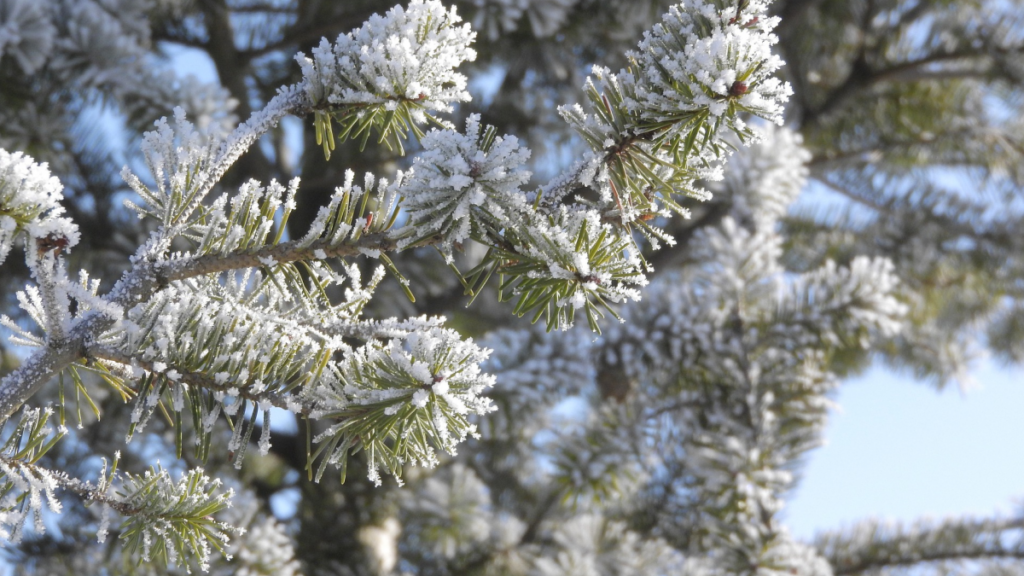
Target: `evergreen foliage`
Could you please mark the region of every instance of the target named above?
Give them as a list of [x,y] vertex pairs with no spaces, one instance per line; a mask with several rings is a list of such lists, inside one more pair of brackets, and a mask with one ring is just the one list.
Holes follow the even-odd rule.
[[[899,0],[476,0],[391,3],[239,0],[0,0],[0,293],[4,296],[2,324],[24,353],[0,356],[0,530],[18,574],[210,572],[216,574],[798,575],[877,574],[929,570],[985,574],[1019,573],[1021,518],[967,519],[891,527],[870,521],[802,543],[789,534],[780,516],[806,454],[818,444],[840,379],[877,359],[938,383],[965,378],[972,356],[986,349],[1013,363],[1024,357],[1024,307],[1021,222],[1024,8],[1020,0],[963,2]],[[173,44],[200,49],[214,62],[220,81],[207,83],[167,70],[160,57]],[[797,200],[808,184],[841,200],[822,208]],[[124,127],[124,144],[97,135],[116,121]],[[942,177],[955,172],[973,180],[981,194]]]

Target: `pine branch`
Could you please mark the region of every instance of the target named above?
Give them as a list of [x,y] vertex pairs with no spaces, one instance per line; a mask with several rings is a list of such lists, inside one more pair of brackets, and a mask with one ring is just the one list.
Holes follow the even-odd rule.
[[849,530],[822,534],[815,538],[815,545],[829,561],[837,576],[843,576],[888,568],[912,566],[921,564],[953,560],[1024,559],[1024,541],[1019,538],[1019,531],[1024,529],[1024,520],[980,520],[966,519],[932,523],[923,523],[907,526],[870,521],[860,524]]
[[[397,242],[387,231],[358,237],[357,240],[334,243],[329,240],[318,240],[311,243],[295,241],[262,247],[254,251],[237,252],[226,255],[210,254],[193,257],[173,258],[144,266],[163,283],[182,280],[236,270],[265,267],[268,260],[281,264],[357,256],[369,251],[385,253],[397,250]],[[440,238],[427,238],[416,246],[429,246]]]
[[[273,392],[253,393],[249,390],[252,383],[234,383],[230,385],[217,382],[214,378],[202,373],[178,370],[180,377],[179,382],[195,387],[216,392],[229,392],[257,404],[268,404],[285,410],[294,411],[300,406],[297,413],[301,415],[308,415],[313,409],[312,403],[304,403],[300,400],[293,397],[287,399],[281,395]],[[159,374],[154,365],[154,361],[148,361],[136,356],[128,355],[108,347],[95,345],[86,348],[86,358],[116,363],[126,367],[138,367],[153,373]]]
[[851,99],[861,95],[879,84],[888,83],[909,83],[930,80],[965,78],[989,75],[987,71],[972,67],[954,71],[932,68],[937,64],[941,64],[979,58],[980,54],[968,52],[949,52],[945,53],[935,53],[915,60],[897,63],[882,69],[874,69],[864,60],[860,58],[854,61],[850,74],[842,85],[832,90],[829,96],[822,104],[811,110],[805,112],[804,120],[806,124],[813,125],[822,118],[833,113]]
[[0,455],[0,462],[11,468],[29,472],[37,477],[48,477],[54,479],[59,486],[70,491],[82,498],[84,502],[91,503],[95,502],[106,505],[123,516],[132,516],[142,513],[142,509],[128,505],[124,501],[108,495],[101,487],[69,476],[63,471],[48,469],[33,463],[26,462],[17,458],[12,458]]
[[[0,412],[13,410],[54,374],[80,360],[135,402],[129,436],[160,406],[171,405],[180,456],[184,406],[191,408],[200,459],[208,453],[212,429],[222,411],[235,421],[229,449],[243,454],[262,411],[261,450],[269,449],[270,405],[332,422],[312,440],[319,445],[307,468],[318,477],[330,463],[340,467],[344,479],[350,452],[364,450],[369,477],[379,484],[381,470],[399,475],[406,464],[436,465],[440,449],[454,455],[456,444],[476,434],[475,417],[494,409],[487,391],[495,379],[479,370],[489,352],[432,320],[368,322],[359,318],[383,272],[363,286],[358,267],[341,259],[356,256],[378,258],[393,270],[388,253],[415,246],[434,245],[447,257],[470,238],[490,248],[482,264],[461,280],[468,293],[477,294],[491,276],[501,277],[500,296],[519,299],[513,313],[547,317],[547,328],[569,328],[578,309],[596,332],[604,309],[617,317],[615,302],[638,299],[646,278],[631,233],[639,230],[654,245],[674,240],[650,220],[688,212],[681,199],[708,197],[694,182],[719,176],[721,159],[757,133],[744,122],[748,113],[778,122],[791,89],[774,75],[782,62],[771,54],[775,18],[767,15],[767,2],[694,1],[675,6],[628,57],[632,67],[617,74],[596,67],[586,86],[590,109],[565,110],[565,117],[592,148],[588,159],[531,196],[524,193],[526,151],[471,115],[464,135],[430,115],[469,97],[458,62],[474,59],[472,30],[440,2],[416,0],[314,49],[312,58],[299,57],[304,81],[284,90],[222,143],[190,125],[178,111],[174,129],[162,120],[143,145],[156,187],[129,174],[129,183],[143,199],[142,214],[156,216],[163,225],[135,255],[130,269],[103,300],[79,289],[85,313],[72,323],[66,337],[35,354],[22,369],[0,382]],[[391,233],[398,210],[365,209],[389,201],[345,182],[302,240],[280,243],[292,200],[277,223],[281,185],[246,184],[238,194],[208,203],[207,196],[235,159],[285,114],[314,112],[318,141],[328,156],[338,140],[371,138],[400,150],[410,134],[422,139],[423,151],[410,177],[399,176],[389,199],[403,197],[407,228]],[[719,358],[697,366],[697,378],[707,377],[706,401],[721,413],[721,428],[690,444],[713,451],[717,433],[738,432],[741,445],[699,479],[714,485],[713,472],[777,473],[779,459],[804,447],[807,434],[788,432],[772,447],[771,410],[790,415],[758,390],[758,345],[751,333],[774,336],[760,324],[747,326],[739,310],[757,300],[769,282],[757,277],[748,293],[741,284],[702,287],[731,301],[734,318],[723,319],[715,299],[705,305]],[[634,566],[651,548],[639,545],[623,523],[588,514],[547,530],[561,491],[552,490],[532,516],[519,542],[561,547],[573,531],[591,532],[603,555],[629,550],[633,556],[615,566]],[[211,528],[199,514],[184,515],[184,526],[157,525],[168,517],[156,514],[124,531],[133,547],[166,562],[187,551],[183,538],[163,540],[165,533]],[[723,251],[724,268],[737,277],[772,254],[772,239],[743,237],[729,218],[722,221],[723,235],[702,239],[704,251]],[[161,471],[130,480],[135,516],[143,517],[143,506],[193,505],[195,474],[173,487]],[[706,490],[727,500],[719,517],[721,532],[737,533],[742,483],[734,477]],[[233,52],[230,25],[219,1],[207,4],[220,66]],[[762,502],[749,499],[771,541],[774,494],[787,481],[780,475],[756,485],[769,493]],[[769,251],[752,256],[724,250],[721,246],[747,247],[763,241]],[[562,202],[578,186],[592,187],[598,197]],[[192,254],[170,254],[174,239],[194,242]],[[818,391],[800,389],[782,400],[800,404]],[[216,546],[224,534],[216,528],[198,539]],[[426,134],[418,127],[428,121],[445,129]],[[755,216],[744,214],[755,230],[769,227]],[[223,503],[217,498],[201,502],[205,510]],[[763,443],[766,461],[751,462]],[[239,70],[226,80],[239,90]],[[334,303],[346,278],[344,303]],[[813,385],[820,374],[799,374]],[[747,412],[728,411],[730,399]],[[601,459],[581,457],[582,466]]]
[[[17,542],[21,536],[22,524],[29,513],[36,513],[36,530],[43,531],[40,511],[43,495],[54,512],[60,512],[60,505],[54,496],[54,489],[63,488],[81,497],[87,504],[100,503],[125,517],[120,536],[130,554],[141,550],[140,560],[154,560],[164,565],[181,561],[187,566],[195,558],[203,569],[207,569],[211,547],[223,553],[230,532],[238,531],[226,524],[213,519],[213,515],[228,507],[231,491],[215,494],[221,481],[212,481],[199,470],[188,471],[178,482],[172,481],[166,471],[152,468],[144,475],[121,474],[122,485],[116,495],[110,495],[113,483],[118,479],[116,458],[109,472],[105,461],[98,484],[93,484],[71,477],[63,471],[47,469],[35,463],[63,436],[63,432],[47,440],[50,429],[46,426],[51,410],[26,410],[15,431],[5,444],[0,459],[0,473],[3,477],[0,492],[3,502],[2,524],[12,526],[11,540]],[[105,515],[97,532],[100,543],[106,539],[109,520]],[[19,503],[23,507],[23,513],[8,514]],[[15,498],[11,490],[24,493]]]
[[[185,208],[183,214],[188,215],[196,211],[214,185],[222,179],[226,171],[265,133],[277,125],[285,116],[292,115],[303,117],[312,111],[312,106],[301,83],[281,88],[276,96],[262,109],[256,112],[244,123],[237,127],[221,145],[209,171],[204,174],[197,185],[190,202]],[[180,231],[188,220],[183,220],[169,232],[171,236]]]
[[69,302],[66,295],[62,292],[59,279],[62,274],[63,259],[59,258],[60,248],[50,245],[50,241],[45,238],[38,238],[34,244],[35,254],[29,254],[26,260],[29,264],[30,270],[40,289],[42,304],[43,328],[51,345],[59,346],[65,338],[65,326],[69,310]]
[[[65,338],[56,345],[35,353],[17,369],[0,380],[0,419],[7,419],[52,378],[73,362],[83,358],[86,347],[113,325],[117,319],[99,312],[94,312],[72,325]],[[309,104],[301,85],[286,88],[261,111],[254,114],[250,120],[238,127],[222,145],[211,169],[196,186],[190,202],[185,208],[187,215],[195,210],[209,191],[233,162],[267,130],[274,126],[286,115],[292,113],[302,114],[308,110]],[[147,300],[169,281],[154,267],[143,265],[134,267],[123,275],[105,299],[110,304],[125,309]],[[182,225],[177,225],[140,249],[140,257],[146,254],[152,247],[175,235]]]

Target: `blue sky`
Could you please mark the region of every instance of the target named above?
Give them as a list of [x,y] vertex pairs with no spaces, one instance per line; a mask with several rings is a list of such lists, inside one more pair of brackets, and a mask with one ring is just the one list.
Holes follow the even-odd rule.
[[940,393],[928,385],[878,367],[844,384],[837,399],[841,409],[832,414],[826,432],[827,445],[813,452],[804,471],[804,479],[789,500],[785,513],[790,530],[798,537],[809,538],[818,529],[836,528],[870,516],[905,521],[923,517],[1006,514],[1024,507],[1024,371],[1007,369],[983,362],[972,372],[977,384],[963,393],[953,385]]

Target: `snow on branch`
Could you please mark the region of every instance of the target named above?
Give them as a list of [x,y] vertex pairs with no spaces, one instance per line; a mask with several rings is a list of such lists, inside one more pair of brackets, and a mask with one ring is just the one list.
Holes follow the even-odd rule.
[[183,212],[202,192],[202,187],[213,162],[219,142],[210,135],[199,131],[186,119],[184,109],[179,107],[174,109],[174,126],[169,125],[166,118],[162,118],[155,123],[155,129],[144,133],[141,149],[155,184],[154,190],[146,185],[125,166],[122,176],[129,185],[142,199],[144,203],[141,207],[132,203],[127,204],[139,213],[140,218],[145,215],[155,218],[166,226],[172,226],[189,216]]
[[203,201],[227,170],[259,137],[278,124],[285,115],[305,113],[309,103],[300,89],[294,85],[284,88],[264,107],[225,138],[220,138],[211,130],[201,131],[188,121],[182,108],[175,108],[173,129],[164,117],[156,122],[156,129],[144,133],[142,150],[155,185],[153,189],[125,166],[121,174],[126,182],[145,202],[141,207],[128,200],[127,205],[138,213],[139,217],[152,216],[162,223],[161,231],[139,250],[139,255],[150,259],[163,255],[171,240],[191,227],[209,211],[202,208]]
[[313,455],[325,454],[317,470],[318,479],[328,463],[339,465],[344,479],[347,466],[347,452],[354,447],[360,447],[367,453],[370,479],[380,485],[380,470],[400,476],[403,464],[415,464],[432,467],[437,464],[436,447],[454,455],[457,444],[476,434],[476,426],[470,422],[469,416],[486,414],[496,409],[483,393],[494,384],[494,377],[483,373],[479,366],[491,353],[469,340],[464,340],[453,330],[433,328],[393,339],[386,344],[371,342],[357,350],[348,350],[342,362],[329,364],[330,373],[310,391],[318,406],[315,416],[337,420],[335,424],[314,439],[320,446]]
[[[311,60],[299,55],[303,77],[229,134],[194,127],[180,108],[142,137],[149,180],[124,169],[123,176],[142,201],[133,209],[160,224],[112,290],[101,297],[96,280],[67,281],[61,252],[77,242],[77,231],[59,208],[60,184],[29,158],[0,151],[0,261],[23,234],[35,282],[20,297],[23,307],[45,330],[43,339],[4,319],[20,340],[40,348],[0,383],[0,412],[9,416],[55,375],[92,371],[133,403],[129,437],[143,429],[157,409],[170,413],[180,457],[186,424],[191,424],[199,460],[210,457],[214,425],[224,415],[232,429],[228,456],[239,467],[261,416],[260,452],[270,450],[272,406],[324,422],[306,466],[318,480],[331,463],[345,476],[350,453],[364,451],[370,479],[379,485],[383,472],[400,478],[405,464],[435,466],[439,449],[454,455],[459,443],[477,434],[474,419],[495,409],[488,394],[496,379],[481,369],[491,352],[432,318],[368,320],[361,316],[386,272],[396,277],[412,298],[412,290],[387,253],[433,245],[455,269],[454,253],[470,240],[486,246],[486,256],[460,280],[474,298],[494,276],[501,300],[515,300],[512,314],[545,320],[547,330],[570,328],[580,311],[596,333],[605,315],[652,322],[630,305],[621,317],[615,306],[639,301],[649,268],[633,238],[638,230],[656,246],[674,240],[660,225],[673,214],[688,216],[687,202],[709,198],[696,182],[721,178],[723,162],[733,148],[756,137],[739,116],[750,113],[776,121],[790,88],[772,76],[781,64],[770,52],[775,19],[765,16],[765,2],[682,2],[630,54],[631,68],[616,74],[597,66],[585,87],[590,109],[566,108],[562,114],[592,148],[585,159],[535,192],[526,192],[528,151],[471,115],[462,134],[434,116],[470,98],[458,64],[475,58],[474,32],[438,0],[415,0],[315,48]],[[696,287],[663,298],[682,308],[656,322],[675,322],[644,351],[736,385],[732,392],[766,415],[752,442],[740,442],[729,464],[748,462],[753,449],[772,449],[774,402],[748,384],[756,372],[748,345],[776,351],[777,343],[759,340],[792,337],[746,327],[785,311],[799,327],[804,314],[833,314],[835,339],[895,331],[892,283],[883,262],[855,262],[849,271],[829,267],[779,292],[778,243],[770,234],[782,200],[762,209],[771,214],[752,232],[730,219],[695,239]],[[235,160],[287,114],[310,114],[327,156],[337,140],[371,138],[401,151],[410,131],[424,147],[412,170],[388,179],[367,175],[359,187],[351,171],[304,235],[286,240],[286,224],[296,205],[299,184],[249,182],[213,201],[207,198]],[[227,506],[226,495],[198,469],[176,482],[159,469],[129,477],[114,509],[133,511],[121,532],[131,550],[167,564],[193,557],[204,567],[213,549],[224,551],[228,527],[208,517]],[[673,561],[662,548],[645,550],[622,524],[595,519],[571,530],[591,531],[611,553],[628,553],[628,565],[642,566],[646,553]],[[629,335],[612,328],[602,362],[627,362]],[[741,495],[743,487],[712,475],[697,477],[711,495]],[[33,481],[10,471],[38,501],[54,485],[44,473]],[[811,369],[804,396],[816,398],[825,377]],[[786,480],[777,475],[764,485],[766,507]],[[358,258],[378,259],[381,265],[364,282]],[[697,431],[713,439],[736,430],[723,428]],[[691,349],[705,346],[712,352],[696,360]],[[420,126],[430,120],[442,128],[425,134]],[[695,433],[688,445],[697,449],[705,437]],[[804,359],[820,359],[820,350],[808,350]],[[583,358],[588,347],[571,346]]]
[[[783,63],[770,49],[778,40],[771,32],[779,18],[766,16],[768,3],[762,0],[731,2],[688,0],[673,7],[628,56],[632,65],[618,73],[596,66],[584,87],[590,106],[589,112],[579,105],[559,108],[563,117],[595,152],[588,166],[578,172],[580,184],[589,185],[594,181],[603,184],[605,203],[614,198],[617,218],[625,224],[636,224],[655,245],[660,240],[671,244],[671,238],[648,220],[673,212],[686,216],[688,211],[675,197],[709,198],[695,183],[698,179],[715,180],[722,176],[717,164],[735,146],[719,131],[724,125],[744,143],[757,137],[741,116],[748,113],[780,124],[783,105],[792,93],[789,85],[774,76]],[[547,192],[566,193],[567,187],[562,184]]]
[[317,113],[317,136],[328,158],[334,145],[331,117],[341,124],[339,139],[360,138],[364,147],[372,132],[378,133],[380,142],[402,149],[401,141],[410,128],[422,136],[417,125],[436,120],[430,112],[452,112],[452,103],[469,101],[466,76],[454,71],[462,62],[475,60],[476,52],[469,47],[476,35],[468,24],[458,25],[461,21],[454,8],[447,9],[437,0],[412,0],[406,9],[396,6],[383,16],[375,14],[360,28],[339,36],[333,45],[325,38],[313,52],[312,60],[301,53],[295,57],[302,69],[305,90]]
[[711,0],[687,0],[669,9],[662,21],[645,34],[638,51],[629,54],[637,67],[637,101],[628,103],[629,108],[660,120],[671,120],[683,115],[706,111],[713,118],[723,118],[735,131],[742,132],[746,126],[734,113],[738,110],[751,113],[777,123],[782,121],[783,105],[792,93],[788,84],[772,76],[783,64],[782,59],[771,53],[771,48],[779,39],[771,33],[780,18],[766,15],[770,1],[750,0],[739,2],[722,2]]
[[230,534],[237,531],[226,523],[215,520],[213,516],[229,507],[232,490],[220,491],[221,481],[211,479],[199,468],[184,473],[177,482],[164,469],[154,468],[141,475],[124,474],[118,500],[123,506],[135,511],[122,524],[119,537],[129,554],[138,555],[138,562],[154,562],[160,566],[175,565],[184,566],[189,574],[192,561],[196,562],[201,570],[208,571],[212,550],[225,554]]
[[487,126],[481,134],[480,116],[474,113],[467,121],[465,134],[450,130],[433,130],[422,138],[424,152],[417,157],[413,174],[402,190],[408,198],[402,207],[409,213],[409,225],[399,233],[408,235],[400,242],[399,247],[410,245],[435,234],[443,236],[438,246],[447,261],[452,262],[452,246],[470,239],[472,228],[484,226],[501,230],[510,220],[516,224],[528,210],[526,198],[520,187],[529,180],[531,173],[521,168],[530,157],[530,150],[521,148],[515,136],[498,136],[492,126]]
[[513,312],[521,316],[530,314],[534,322],[545,316],[548,329],[571,327],[577,310],[583,310],[591,330],[600,333],[599,322],[605,311],[618,316],[610,304],[640,300],[639,288],[647,284],[640,259],[630,238],[624,236],[612,225],[602,222],[597,211],[562,209],[550,217],[539,216],[528,222],[518,232],[508,234],[508,245],[501,245],[492,250],[492,259],[506,262],[500,270],[509,277],[500,287],[502,298],[518,298]]
[[[651,534],[663,535],[672,545],[699,553],[674,573],[727,574],[751,573],[829,576],[833,572],[824,552],[795,541],[779,520],[785,496],[793,485],[792,464],[818,444],[837,379],[831,359],[889,339],[905,325],[905,309],[897,297],[899,288],[891,263],[883,259],[855,258],[845,266],[830,264],[803,274],[786,274],[780,262],[782,237],[776,226],[805,181],[807,156],[794,133],[769,127],[761,136],[763,144],[739,150],[716,191],[729,211],[717,226],[707,226],[690,240],[691,260],[678,272],[660,275],[644,290],[644,299],[618,308],[624,323],[609,323],[600,339],[581,338],[575,350],[536,330],[502,330],[487,341],[498,349],[489,365],[499,374],[499,400],[515,430],[489,432],[489,442],[514,442],[522,460],[530,461],[521,436],[531,438],[565,394],[585,395],[594,401],[588,418],[554,444],[554,455],[541,449],[544,467],[555,467],[542,481],[559,487],[563,496],[586,502],[585,496],[626,490],[637,509],[629,512]],[[571,573],[592,561],[593,545],[566,539],[554,559],[537,562],[554,574]],[[542,394],[507,401],[501,396],[508,382],[531,382]],[[552,513],[550,533],[570,528]],[[538,471],[525,465],[524,479]],[[613,504],[605,519],[619,513]]]
[[60,514],[62,507],[55,493],[60,489],[68,490],[89,503],[96,503],[105,509],[97,536],[101,543],[106,539],[109,523],[109,510],[126,517],[119,531],[123,546],[140,561],[155,561],[162,565],[178,564],[188,568],[194,558],[204,571],[208,565],[212,547],[223,554],[230,534],[236,530],[212,517],[230,506],[231,490],[218,492],[220,482],[209,478],[199,470],[189,471],[177,483],[163,469],[153,469],[140,476],[116,472],[117,458],[109,472],[105,463],[97,485],[68,477],[64,472],[47,470],[36,463],[67,433],[62,424],[55,435],[49,423],[53,410],[26,408],[0,449],[0,535],[14,544],[22,540],[26,520],[32,515],[36,532],[41,535],[45,529],[42,514],[44,500],[50,511]]
[[16,239],[23,234],[25,238],[26,251],[31,253],[37,250],[36,244],[40,242],[39,250],[46,251],[53,249],[66,250],[79,242],[79,229],[70,219],[63,217],[64,209],[60,204],[63,188],[58,179],[51,175],[46,164],[36,164],[31,157],[19,152],[9,152],[0,148],[0,264],[4,261],[14,245]]
[[[50,511],[60,513],[62,507],[54,492],[60,485],[58,474],[32,465],[40,458],[65,434],[63,426],[58,434],[51,436],[52,430],[48,421],[53,411],[49,409],[34,409],[26,407],[0,450],[0,536],[14,543],[21,541],[26,520],[32,515],[36,532],[42,532],[45,528],[42,515],[43,498]],[[8,424],[8,420],[4,420],[0,426]]]

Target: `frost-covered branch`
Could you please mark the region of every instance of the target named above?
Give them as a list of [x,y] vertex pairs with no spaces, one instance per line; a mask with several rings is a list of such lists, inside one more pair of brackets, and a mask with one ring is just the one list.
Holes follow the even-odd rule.
[[41,252],[58,251],[72,248],[79,240],[79,229],[71,220],[63,216],[65,210],[60,204],[63,188],[59,181],[50,174],[46,164],[38,164],[31,158],[20,152],[10,153],[0,148],[0,264],[4,261],[20,235],[24,233],[27,250],[32,251],[38,247]]
[[[185,229],[205,197],[235,160],[264,133],[288,114],[303,114],[309,107],[301,88],[290,87],[282,90],[267,106],[238,128],[215,149],[211,138],[195,131],[180,108],[176,113],[177,131],[171,130],[164,121],[158,122],[156,131],[148,133],[145,151],[158,187],[152,191],[130,172],[124,171],[125,178],[153,208],[159,210],[164,228],[139,250],[134,259],[135,266],[124,275],[105,299],[108,307],[85,316],[72,323],[67,319],[69,304],[65,289],[53,284],[63,271],[54,269],[58,253],[74,246],[78,239],[77,227],[67,219],[58,217],[63,211],[56,203],[60,190],[60,184],[49,175],[45,165],[37,165],[24,156],[0,151],[0,168],[5,172],[0,181],[0,230],[0,253],[5,257],[17,233],[24,230],[39,248],[36,254],[30,248],[27,259],[37,271],[44,298],[51,303],[44,307],[46,318],[56,315],[61,320],[48,319],[43,324],[55,344],[32,356],[17,370],[0,380],[0,416],[8,417],[43,385],[72,362],[82,358],[85,347],[119,320],[119,316],[111,311],[128,307],[149,298],[169,281],[165,275],[148,264],[162,259],[171,240]],[[201,262],[200,266],[211,266],[210,262]]]
[[[525,190],[530,152],[471,114],[462,133],[438,116],[469,98],[458,64],[475,58],[473,31],[438,0],[412,0],[313,50],[312,57],[298,56],[303,80],[286,88],[228,135],[192,124],[181,107],[143,136],[142,153],[150,175],[121,172],[137,197],[128,206],[158,225],[109,293],[98,295],[98,281],[69,282],[61,255],[76,244],[70,223],[54,234],[59,189],[43,168],[19,156],[1,157],[19,176],[0,181],[5,244],[24,235],[35,282],[21,300],[46,337],[38,337],[5,318],[20,340],[40,348],[0,383],[0,416],[12,414],[55,375],[93,371],[132,404],[128,438],[143,431],[158,409],[169,414],[179,456],[190,425],[197,459],[209,458],[216,423],[223,417],[232,428],[227,455],[239,468],[261,416],[260,453],[271,448],[271,408],[278,407],[326,424],[314,436],[306,468],[318,479],[331,464],[346,478],[350,454],[362,450],[369,479],[379,485],[384,472],[401,479],[405,465],[437,466],[439,450],[454,456],[460,442],[478,435],[476,418],[494,410],[494,377],[480,369],[492,352],[429,318],[370,320],[362,316],[377,286],[390,273],[412,297],[412,289],[390,255],[416,247],[435,246],[454,270],[455,253],[473,241],[487,248],[481,262],[458,279],[473,298],[497,277],[499,299],[516,301],[511,312],[562,330],[571,328],[579,311],[596,333],[606,312],[618,318],[623,304],[639,302],[649,269],[633,236],[638,231],[656,248],[675,241],[660,225],[673,214],[688,216],[687,202],[709,197],[697,181],[718,179],[733,148],[760,138],[741,116],[757,115],[777,123],[790,88],[773,76],[782,63],[771,51],[775,22],[762,2],[687,1],[672,9],[629,56],[630,68],[616,73],[596,66],[584,89],[589,103],[561,110],[564,118],[591,149],[583,161],[535,192]],[[338,139],[375,140],[401,152],[411,134],[423,146],[411,169],[388,179],[368,175],[359,186],[350,171],[302,237],[285,234],[300,184],[249,181],[217,198],[210,196],[230,166],[285,116],[310,114],[327,157]],[[225,526],[186,518],[183,525],[141,511],[186,506],[189,512],[220,509],[224,501],[199,471],[174,484],[160,471],[128,478],[124,505],[139,511],[121,535],[144,557],[174,563],[186,552],[206,563],[210,547],[224,548]],[[698,311],[672,338],[689,343],[702,342],[697,325],[721,335],[738,328],[724,309],[737,310],[748,296],[728,288],[737,277],[761,287],[774,283],[777,243],[763,234],[748,234],[730,220],[700,238],[706,273],[686,296]],[[538,517],[527,532],[551,531],[555,547],[569,547],[572,531],[582,531],[610,556],[623,554],[622,568],[643,569],[647,552],[662,567],[678,560],[660,545],[648,551],[622,523],[594,516],[554,529]],[[765,345],[739,323],[740,338],[691,366],[709,379],[728,379],[753,413],[778,408],[757,389],[756,357]],[[871,330],[883,320],[844,315],[885,301],[888,283],[874,300],[868,290],[838,289],[832,267],[802,290],[814,307],[834,292],[835,332]],[[748,426],[735,458],[771,444],[777,430],[768,417],[703,431],[712,436]],[[708,474],[706,491],[738,502],[739,487],[714,484]],[[378,260],[380,265],[365,282],[358,259]],[[191,534],[189,547],[161,538],[171,531]],[[760,302],[749,314],[760,323],[771,306]],[[688,357],[670,349],[664,360],[685,366]],[[571,553],[559,566],[571,572],[577,559]],[[767,486],[766,507],[781,483]],[[870,266],[854,267],[852,285]],[[707,439],[696,435],[685,440],[694,447]]]
[[[176,371],[177,378],[173,380],[189,386],[221,393],[233,392],[239,396],[256,404],[267,403],[281,409],[292,410],[296,408],[294,402],[289,402],[276,394],[268,393],[254,393],[244,387],[233,387],[201,373]],[[86,351],[87,357],[92,360],[97,360],[119,364],[123,368],[133,369],[138,368],[151,373],[156,372],[157,363],[130,356],[116,350],[101,346],[89,346]],[[298,411],[305,414],[309,413],[311,407],[301,407]]]
[[[140,249],[135,259],[136,266],[120,279],[105,300],[111,308],[127,308],[150,297],[165,284],[166,279],[143,263],[162,257],[175,233],[183,226],[176,219],[187,221],[205,196],[234,160],[264,132],[278,122],[288,112],[302,112],[305,101],[298,90],[284,90],[266,109],[238,128],[220,148],[212,162],[199,154],[208,147],[179,113],[178,120],[182,135],[190,141],[182,148],[174,149],[175,133],[161,129],[151,134],[149,163],[161,185],[152,193],[137,178],[126,172],[126,179],[157,206],[162,206],[166,232],[158,234]],[[55,203],[61,185],[48,176],[45,166],[36,165],[19,154],[11,155],[1,151],[5,176],[0,181],[0,197],[3,201],[1,225],[5,231],[0,248],[5,256],[15,234],[23,230],[32,238],[44,238],[42,259],[51,259],[57,251],[72,247],[78,240],[77,228],[70,221],[57,217],[62,211]],[[0,381],[0,417],[7,418],[47,382],[72,362],[81,358],[86,345],[112,326],[119,318],[102,310],[89,314],[64,328],[63,321],[69,307],[52,305],[45,311],[48,316],[60,314],[62,339],[29,358],[23,365]],[[50,296],[55,302],[63,297],[61,290],[51,285]],[[40,259],[30,253],[26,259],[32,263]],[[53,321],[46,321],[44,327],[52,327]],[[165,174],[169,184],[164,188]]]
[[[649,538],[660,537],[677,549],[699,554],[684,568],[663,569],[667,573],[767,574],[775,572],[828,575],[832,569],[817,551],[792,539],[779,519],[785,493],[792,487],[792,464],[819,442],[836,377],[830,370],[830,359],[836,350],[857,350],[892,337],[902,325],[905,308],[896,298],[897,287],[889,261],[857,258],[847,268],[831,264],[802,275],[785,275],[779,261],[781,239],[776,225],[804,184],[808,155],[793,132],[768,129],[760,135],[764,143],[739,151],[714,189],[731,211],[718,226],[702,228],[691,242],[690,264],[678,273],[662,274],[646,288],[643,300],[620,308],[624,323],[608,326],[600,340],[555,338],[527,330],[500,331],[489,343],[500,351],[491,365],[500,382],[494,398],[509,412],[509,432],[499,419],[486,435],[492,450],[515,450],[519,460],[529,461],[530,452],[517,446],[550,425],[543,414],[568,396],[591,393],[596,405],[574,429],[558,431],[550,449],[539,449],[549,475],[529,466],[518,478],[555,486],[577,506],[592,506],[607,518],[626,517]],[[584,512],[553,512],[540,529],[557,539],[557,547],[536,561],[544,574],[574,573],[593,562],[616,564],[576,521]],[[501,383],[528,384],[533,394],[518,394]],[[625,512],[612,502],[633,497]],[[615,526],[599,517],[586,526]],[[509,551],[497,547],[493,564]],[[520,519],[530,507],[514,506]],[[529,548],[514,546],[516,553],[528,555]],[[492,477],[491,487],[505,484]]]
[[[34,516],[36,530],[41,533],[44,529],[42,518],[43,498],[49,510],[60,513],[62,507],[55,493],[60,488],[76,494],[88,504],[98,504],[125,517],[119,536],[131,555],[140,552],[140,559],[152,559],[163,564],[183,562],[187,565],[194,558],[203,568],[209,562],[211,545],[222,552],[228,536],[235,529],[211,517],[228,506],[231,491],[214,494],[221,482],[211,480],[198,470],[191,471],[176,482],[163,469],[153,469],[141,476],[116,473],[117,459],[109,472],[105,463],[98,483],[94,484],[70,477],[65,472],[45,469],[37,463],[66,433],[62,425],[55,436],[48,424],[52,409],[26,409],[0,451],[0,530],[5,538],[17,544],[23,536],[23,525],[30,514]],[[105,510],[98,534],[101,543],[106,537],[110,518]]]
[[172,258],[148,266],[160,282],[169,282],[232,271],[302,262],[359,256],[371,252],[387,253],[396,250],[398,243],[385,232],[359,236],[353,241],[335,244],[327,240],[320,240],[310,243],[295,241],[264,247],[254,251],[236,252],[225,255],[215,254],[207,254],[201,256]]
[[[128,505],[121,500],[106,494],[104,490],[95,485],[68,476],[62,472],[50,470],[18,459],[0,456],[0,465],[5,471],[5,475],[9,477],[13,475],[23,478],[32,478],[45,479],[54,487],[60,487],[76,494],[89,504],[94,502],[108,506],[119,514],[129,516],[140,513],[140,509]],[[59,512],[60,508],[51,506],[51,511]],[[15,543],[18,539],[12,539]]]

